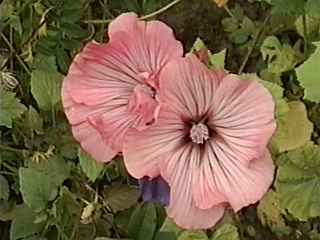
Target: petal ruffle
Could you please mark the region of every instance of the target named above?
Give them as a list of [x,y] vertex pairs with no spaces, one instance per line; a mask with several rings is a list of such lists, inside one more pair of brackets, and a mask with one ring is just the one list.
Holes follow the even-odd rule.
[[197,207],[194,201],[192,192],[195,176],[193,171],[197,168],[200,153],[190,144],[182,147],[173,153],[171,155],[164,167],[161,169],[161,173],[168,178],[171,191],[170,198],[170,203],[167,210],[169,217],[173,218],[176,223],[183,228],[192,229],[204,229],[209,228],[216,224],[222,217],[225,209],[225,204],[219,204],[206,209],[201,209]]
[[111,148],[101,134],[87,121],[88,117],[97,114],[101,111],[101,108],[90,108],[82,104],[78,104],[74,102],[67,90],[66,86],[67,82],[65,81],[62,88],[62,94],[63,104],[66,115],[68,119],[71,124],[72,132],[74,137],[80,144],[83,149],[96,160],[100,162],[110,162],[117,153],[118,152]]

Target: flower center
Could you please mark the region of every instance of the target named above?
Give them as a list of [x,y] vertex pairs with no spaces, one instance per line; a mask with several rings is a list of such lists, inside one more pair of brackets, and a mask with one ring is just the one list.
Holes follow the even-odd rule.
[[190,130],[190,137],[192,141],[193,142],[197,144],[202,144],[207,140],[209,139],[209,130],[207,126],[205,124],[201,123],[197,123],[192,126]]

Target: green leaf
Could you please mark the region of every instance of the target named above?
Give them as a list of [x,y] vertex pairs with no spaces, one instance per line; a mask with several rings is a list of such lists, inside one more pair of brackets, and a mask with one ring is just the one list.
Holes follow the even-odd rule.
[[301,53],[300,53],[294,49],[288,44],[287,43],[281,44],[277,37],[273,36],[268,36],[264,41],[260,49],[262,54],[263,60],[267,62],[268,66],[268,71],[272,72],[273,73],[280,73],[288,71],[294,69],[294,68],[299,62],[301,58]]
[[59,193],[59,194],[58,198],[54,201],[52,210],[52,214],[55,220],[54,225],[59,229],[63,231],[62,233],[66,235],[70,238],[71,238],[72,232],[75,226],[75,224],[79,224],[79,221],[81,213],[81,207],[76,198],[68,189],[67,187],[62,187]]
[[279,167],[275,184],[277,192],[279,193],[281,206],[282,208],[286,208],[290,213],[301,221],[305,221],[311,218],[320,216],[320,207],[319,203],[320,189],[320,147],[310,142],[303,147],[281,155],[278,160]]
[[183,231],[183,229],[176,225],[174,221],[167,217],[163,223],[160,229],[160,232],[171,232],[175,233],[176,237],[177,236]]
[[307,14],[311,16],[312,17],[319,19],[320,19],[320,0],[308,0],[308,2],[306,4],[306,10]]
[[290,229],[286,224],[283,215],[286,212],[280,207],[280,203],[279,194],[271,190],[267,193],[265,195],[258,205],[257,211],[258,217],[263,225],[265,226],[269,226],[272,230],[272,231],[281,235],[282,234],[288,234],[290,230]]
[[[306,24],[306,29],[304,28],[303,17],[304,16],[299,17],[296,21],[295,24],[296,29],[300,36],[304,37],[306,41],[312,41],[316,39],[317,39],[318,36],[320,31],[320,19],[318,19],[312,16],[308,15],[305,16]],[[306,37],[305,35],[306,32]]]
[[216,230],[211,238],[211,240],[239,240],[239,234],[236,226],[235,226],[231,224],[224,224]]
[[182,232],[178,238],[178,240],[208,240],[208,238],[205,232],[201,231],[186,231]]
[[9,185],[7,180],[4,176],[0,175],[0,200],[6,200],[6,202],[9,198]]
[[224,69],[226,56],[226,49],[223,50],[218,53],[212,54],[210,54],[209,58],[210,62],[213,66],[215,68],[220,68]]
[[304,13],[305,3],[305,1],[303,0],[271,0],[271,4],[273,5],[272,12],[273,14],[288,15],[296,15],[294,16],[300,15]]
[[22,114],[26,109],[26,107],[16,98],[14,93],[6,91],[1,88],[0,89],[0,126],[5,126],[9,128],[12,128],[12,123],[13,119],[15,119],[21,116]]
[[152,204],[143,204],[145,205],[140,205],[136,207],[131,216],[130,219],[128,227],[129,236],[136,240],[152,240],[156,229],[157,223],[157,218],[156,209],[154,205]]
[[213,54],[208,49],[204,42],[198,37],[194,43],[191,49],[191,52],[196,53],[203,51],[206,51],[208,55],[206,56],[208,59],[209,63],[208,63],[211,67],[216,68],[224,68],[226,55],[226,49],[223,50],[217,53]]
[[[56,104],[60,101],[61,90],[61,86],[63,75],[62,76],[56,69],[55,57],[41,57],[36,65],[36,69],[32,72],[31,79],[31,91],[33,96],[36,100],[39,106],[43,110],[48,111],[53,109]],[[38,62],[42,60],[44,62]]]
[[82,169],[88,178],[93,182],[97,179],[104,168],[104,164],[103,163],[99,163],[96,161],[86,153],[79,148],[78,155],[80,163],[80,165]]
[[40,164],[35,165],[28,168],[19,168],[20,186],[20,190],[22,194],[24,201],[28,206],[36,211],[40,211],[46,208],[49,201],[52,201],[56,197],[58,192],[58,188],[62,183],[69,175],[69,168],[62,159],[55,157],[50,158],[47,162],[44,161]]
[[27,113],[26,113],[24,126],[29,130],[34,131],[38,134],[43,134],[43,120],[37,111],[31,106],[30,106]]
[[10,231],[10,240],[14,240],[29,237],[41,232],[44,226],[44,224],[43,223],[39,224],[35,224],[34,221],[36,217],[36,215],[28,206],[24,205],[19,205],[15,210],[15,217],[12,222],[11,224]]
[[275,134],[272,139],[272,145],[277,149],[279,153],[286,151],[295,149],[300,147],[310,140],[313,130],[313,126],[312,122],[308,119],[306,110],[305,105],[299,101],[296,101],[288,103],[289,108],[287,112],[279,116],[277,120],[277,130]]
[[129,208],[136,204],[140,196],[140,192],[138,188],[129,186],[127,185],[116,185],[114,186],[106,187],[104,192],[104,196],[105,200],[109,205],[115,212],[121,211]]
[[318,72],[319,68],[320,58],[320,41],[314,43],[317,47],[315,51],[307,61],[306,61],[300,66],[296,69],[297,73],[297,76],[299,81],[305,89],[305,97],[310,100],[313,101],[320,102],[320,80]]

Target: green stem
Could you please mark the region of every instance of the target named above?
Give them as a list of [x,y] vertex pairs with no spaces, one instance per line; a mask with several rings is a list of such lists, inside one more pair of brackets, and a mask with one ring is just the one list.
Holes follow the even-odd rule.
[[16,173],[15,173],[7,171],[0,171],[0,174],[4,175],[8,175],[15,176],[18,174]]
[[224,4],[224,8],[230,17],[238,21],[237,19],[226,4],[225,6]]
[[0,144],[0,149],[3,150],[12,152],[20,154],[23,154],[24,151],[29,151],[25,149],[18,149],[8,146]]
[[145,20],[156,16],[166,11],[170,8],[179,3],[182,0],[174,0],[174,1],[165,6],[154,12],[144,16],[140,17],[141,20]]
[[12,53],[14,54],[18,61],[24,69],[30,76],[31,74],[31,73],[29,69],[22,59],[21,58],[17,53],[16,51],[10,42],[2,32],[0,32],[0,35],[1,37],[9,48]]
[[[146,20],[156,16],[166,11],[170,8],[182,1],[183,0],[175,0],[170,3],[154,12],[151,13],[140,17],[141,20]],[[107,24],[114,20],[112,19],[99,19],[97,20],[85,20],[84,23],[91,24]]]
[[270,19],[271,18],[271,14],[269,14],[265,19],[262,25],[258,31],[256,33],[254,37],[253,42],[246,55],[239,69],[238,74],[241,75],[249,59],[255,48],[258,41],[264,30],[264,28]]
[[307,26],[306,15],[303,15],[302,20],[303,24],[303,28],[304,42],[304,53],[306,54],[308,50],[308,31]]
[[1,162],[1,166],[2,165],[6,168],[12,172],[10,173],[14,173],[16,175],[18,171],[17,169],[11,166],[5,162]]

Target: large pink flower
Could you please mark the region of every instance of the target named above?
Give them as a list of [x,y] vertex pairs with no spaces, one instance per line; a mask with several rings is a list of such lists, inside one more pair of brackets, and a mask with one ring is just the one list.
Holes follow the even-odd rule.
[[65,112],[72,127],[73,135],[81,144],[82,148],[100,162],[109,162],[122,148],[124,136],[129,128],[143,129],[154,122],[159,108],[157,92],[159,88],[158,76],[162,68],[170,61],[183,55],[182,44],[176,40],[171,29],[163,23],[158,21],[151,21],[147,23],[139,20],[134,13],[127,13],[121,15],[110,24],[108,29],[109,43],[101,44],[94,42],[87,44],[80,54],[76,56],[63,83],[62,95]]
[[240,80],[237,75],[227,74],[221,71],[212,71],[208,69],[192,54],[187,57],[171,62],[163,69],[160,78],[161,100],[163,101],[157,124],[143,131],[138,131],[133,129],[128,132],[124,146],[124,158],[128,171],[135,177],[152,176],[159,171],[162,176],[170,185],[170,202],[167,210],[169,216],[175,220],[178,225],[187,228],[196,229],[212,227],[222,216],[225,208],[228,204],[236,211],[259,200],[267,190],[272,183],[274,171],[274,165],[267,148],[268,142],[275,129],[274,110],[274,103],[271,95],[262,85],[254,81]]

